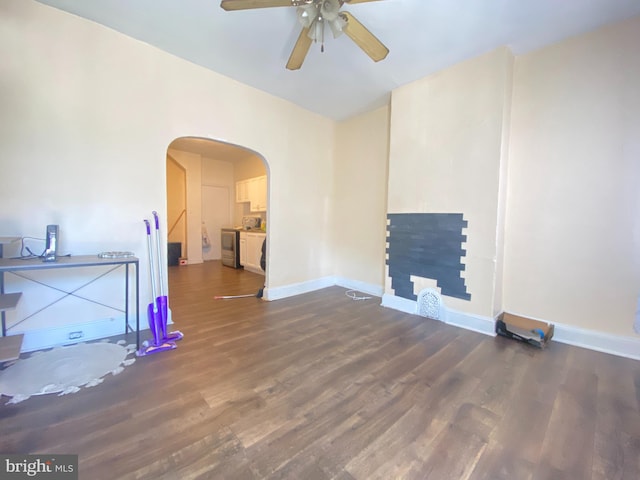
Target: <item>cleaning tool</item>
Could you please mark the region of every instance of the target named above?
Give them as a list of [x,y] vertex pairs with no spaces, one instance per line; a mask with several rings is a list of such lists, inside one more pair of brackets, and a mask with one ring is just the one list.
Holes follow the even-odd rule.
[[161,338],[163,342],[179,340],[183,338],[183,334],[179,331],[175,331],[167,333],[168,311],[168,297],[164,294],[163,281],[162,257],[160,245],[159,222],[158,212],[154,211],[152,212],[155,222],[155,230],[157,250],[159,285],[160,295],[156,298],[157,308],[160,314],[160,328]]
[[233,299],[240,298],[257,297],[259,298],[257,294],[243,294],[241,295],[228,295],[214,296],[214,299]]
[[149,255],[149,266],[153,299],[147,308],[149,325],[153,338],[153,342],[150,346],[148,341],[143,342],[142,348],[136,352],[136,356],[144,356],[169,350],[176,348],[176,344],[172,342],[165,342],[162,337],[161,327],[162,321],[160,312],[156,300],[155,270],[153,262],[153,254],[151,242],[151,229],[149,221],[145,219],[144,221],[146,226],[148,251]]

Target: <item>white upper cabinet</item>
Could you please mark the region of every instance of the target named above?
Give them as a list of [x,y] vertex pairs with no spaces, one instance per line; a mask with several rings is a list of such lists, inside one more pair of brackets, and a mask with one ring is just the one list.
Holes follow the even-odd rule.
[[250,202],[249,195],[249,181],[245,180],[240,181],[236,182],[236,202],[240,203],[245,202]]
[[267,176],[262,176],[250,179],[249,187],[250,209],[251,212],[263,212],[267,210]]
[[260,176],[236,182],[236,202],[250,202],[250,212],[265,212],[267,209],[267,176]]

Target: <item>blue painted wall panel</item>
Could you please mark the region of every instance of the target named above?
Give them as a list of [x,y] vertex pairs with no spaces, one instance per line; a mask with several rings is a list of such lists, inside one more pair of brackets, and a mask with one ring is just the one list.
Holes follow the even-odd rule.
[[387,249],[389,273],[396,296],[416,300],[410,276],[414,275],[435,280],[443,295],[468,300],[472,297],[467,291],[465,284],[459,273],[466,268],[461,262],[466,253],[461,244],[466,241],[466,235],[462,234],[462,229],[467,226],[467,221],[463,219],[463,214],[445,213],[411,213],[407,214],[388,214],[387,239],[389,245]]

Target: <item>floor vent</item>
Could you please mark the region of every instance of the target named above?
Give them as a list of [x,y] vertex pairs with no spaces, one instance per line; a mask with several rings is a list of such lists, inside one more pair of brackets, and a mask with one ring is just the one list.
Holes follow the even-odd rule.
[[418,296],[417,307],[417,314],[424,317],[436,320],[441,320],[442,302],[441,296],[437,290],[433,288],[426,288],[421,291]]

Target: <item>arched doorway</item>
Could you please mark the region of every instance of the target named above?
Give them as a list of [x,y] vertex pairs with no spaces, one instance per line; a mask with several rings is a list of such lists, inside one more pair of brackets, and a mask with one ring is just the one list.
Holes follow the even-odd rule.
[[[264,223],[268,222],[268,196],[269,175],[267,162],[260,154],[244,147],[210,139],[197,137],[180,137],[171,142],[167,151],[167,223],[170,229],[169,241],[175,240],[182,243],[182,255],[189,264],[220,260],[220,231],[222,227],[233,227],[242,225],[242,219],[246,216],[258,216]],[[237,189],[249,180],[260,177],[264,178],[266,202],[251,202],[241,198]]]

